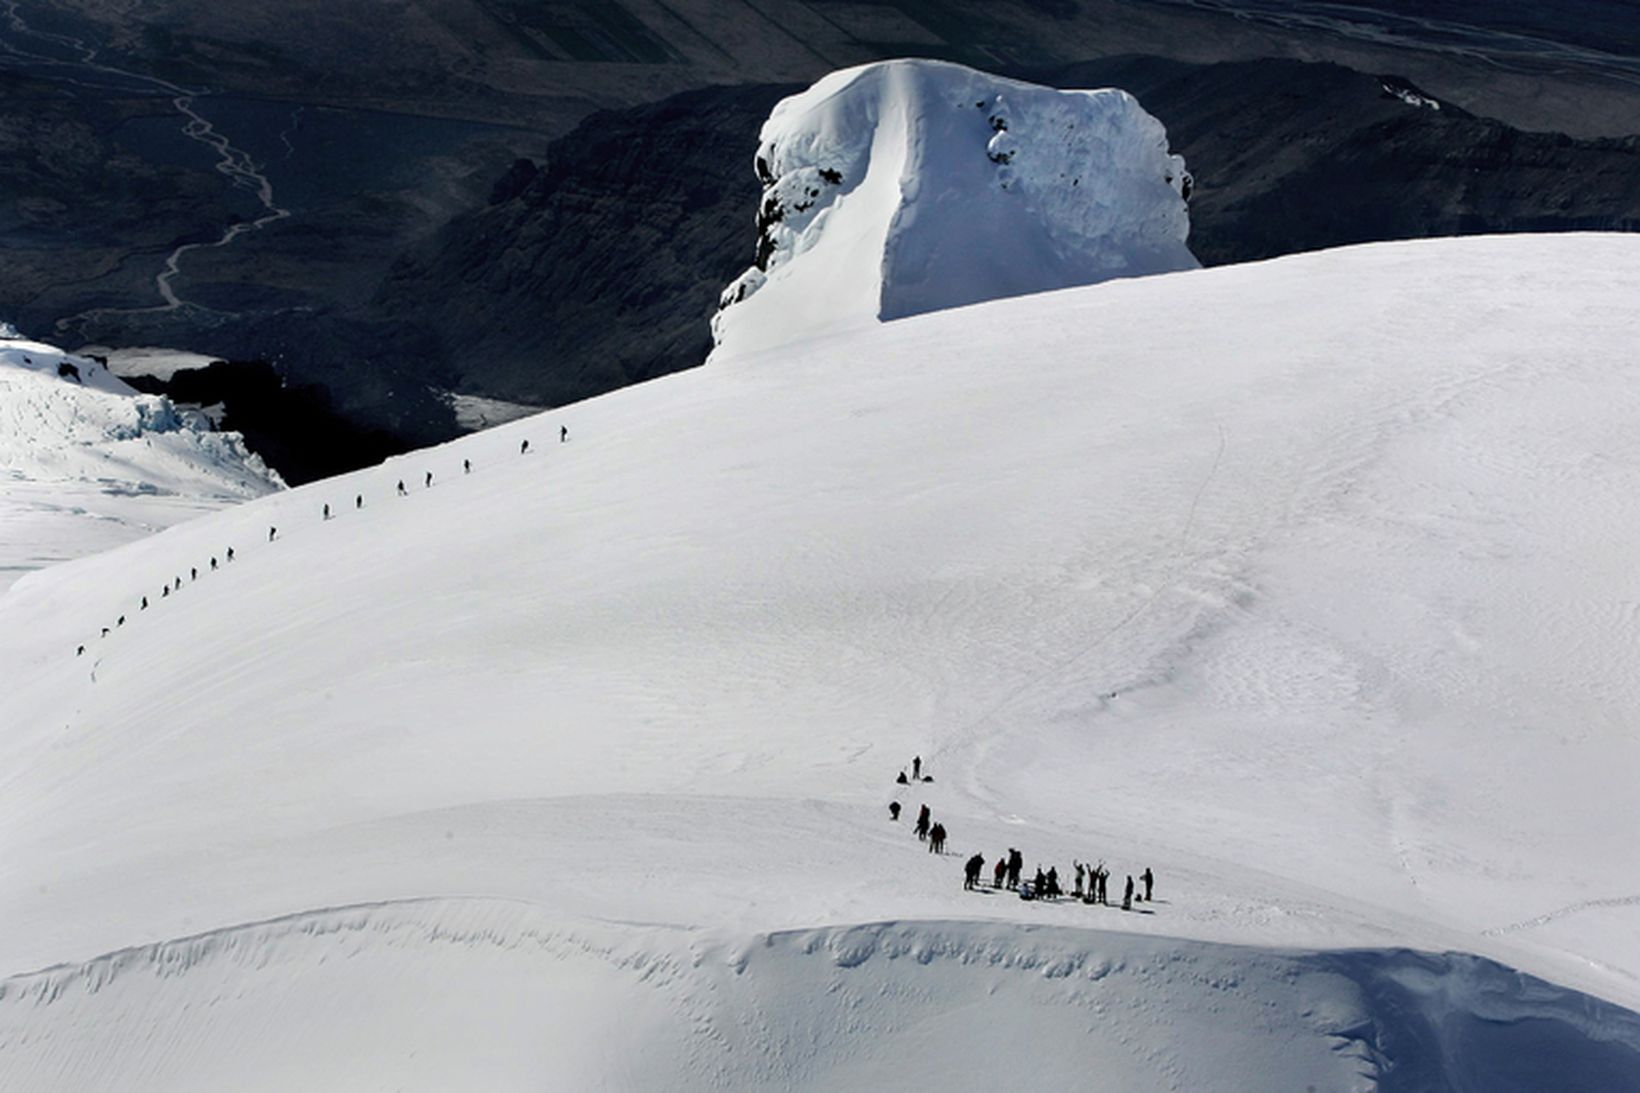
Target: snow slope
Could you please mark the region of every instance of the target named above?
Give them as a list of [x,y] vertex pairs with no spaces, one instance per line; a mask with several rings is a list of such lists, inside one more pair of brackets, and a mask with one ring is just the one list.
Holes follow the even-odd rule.
[[846,327],[993,299],[1198,266],[1188,249],[1187,176],[1182,158],[1169,154],[1165,130],[1131,96],[1117,89],[1064,91],[1000,78],[955,64],[925,60],[896,60],[840,70],[777,105],[761,131],[754,165],[765,187],[760,207],[757,262],[726,289],[713,325],[717,357],[760,350]]
[[0,593],[21,574],[52,563],[111,548],[176,523],[284,487],[278,475],[247,450],[237,433],[215,433],[202,415],[180,410],[165,398],[137,393],[97,361],[20,337],[15,329],[0,323]]
[[[681,374],[190,522],[109,553],[27,576],[0,603],[0,1088],[655,1088],[987,1088],[1024,1072],[1075,1082],[1078,1068],[1140,1088],[1640,1089],[1640,885],[1633,873],[1640,582],[1627,546],[1640,534],[1640,396],[1630,303],[1640,289],[1640,238],[1585,235],[1424,241],[1117,282],[913,317]],[[961,859],[1015,846],[1042,866],[1103,858],[1121,880],[1151,865],[1159,898],[1133,912],[961,891]],[[884,810],[895,791],[951,828],[951,855],[931,856]],[[135,596],[232,545],[238,558],[143,613]],[[907,792],[891,779],[917,753],[938,780]]]

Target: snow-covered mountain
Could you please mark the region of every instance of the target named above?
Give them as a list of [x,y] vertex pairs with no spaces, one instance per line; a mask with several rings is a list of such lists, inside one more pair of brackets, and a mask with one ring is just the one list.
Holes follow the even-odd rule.
[[716,357],[753,352],[836,329],[993,299],[1197,266],[1187,247],[1189,178],[1181,158],[1169,153],[1165,130],[1132,97],[1117,89],[1064,91],[1005,79],[952,63],[898,59],[835,72],[776,106],[760,133],[754,168],[763,184],[755,264],[726,288],[713,323]]
[[283,488],[283,481],[232,432],[215,432],[206,416],[180,409],[163,397],[141,394],[116,377],[103,362],[24,338],[8,324],[0,324],[0,526],[0,592],[23,572],[119,545],[200,514]]
[[[26,576],[0,604],[0,1086],[19,1089],[578,1088],[995,1089],[1025,1082],[1152,1089],[1636,1089],[1640,1074],[1640,959],[1632,862],[1640,715],[1637,448],[1640,384],[1630,305],[1640,290],[1640,238],[1588,235],[1398,243],[1124,281],[931,313],[691,371],[198,519],[113,551]],[[1130,911],[962,890],[962,861],[1012,848],[1069,882],[1073,861],[1108,863],[1114,894],[1149,865],[1157,898]],[[947,855],[932,855],[886,810],[930,804],[951,835]],[[194,564],[201,578],[140,613],[136,598]],[[915,754],[935,781],[895,784]]]

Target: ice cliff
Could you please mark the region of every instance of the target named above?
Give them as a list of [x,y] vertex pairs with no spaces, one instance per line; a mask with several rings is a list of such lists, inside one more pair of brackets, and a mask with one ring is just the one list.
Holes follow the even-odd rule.
[[1198,264],[1187,247],[1189,178],[1182,158],[1169,153],[1165,129],[1123,90],[1060,90],[1004,79],[943,61],[897,60],[841,70],[778,104],[762,128],[754,166],[764,188],[758,212],[755,263],[725,289],[714,322],[715,358],[756,351],[842,327],[1117,278],[1195,268]]

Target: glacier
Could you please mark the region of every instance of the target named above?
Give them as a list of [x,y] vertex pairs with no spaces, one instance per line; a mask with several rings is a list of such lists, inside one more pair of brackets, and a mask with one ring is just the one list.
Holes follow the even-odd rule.
[[211,511],[285,488],[282,478],[246,447],[238,433],[216,431],[206,415],[179,407],[164,397],[139,393],[110,371],[105,358],[75,354],[23,336],[11,324],[0,323],[0,527],[0,590],[34,569],[113,547]]

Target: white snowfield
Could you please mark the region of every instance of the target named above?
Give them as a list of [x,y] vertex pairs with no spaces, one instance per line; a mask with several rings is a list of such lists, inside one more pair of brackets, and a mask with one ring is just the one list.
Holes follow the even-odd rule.
[[[192,521],[112,552],[29,575],[0,598],[0,1052],[3,1089],[994,1089],[1022,1084],[1147,1089],[1640,1089],[1640,875],[1636,875],[1640,480],[1640,237],[1580,234],[1381,245],[1067,290],[909,318],[677,375]],[[1130,911],[961,890],[962,860],[1013,846],[1069,883],[1073,859],[1157,874],[1156,900]],[[886,815],[889,800],[930,807],[951,835],[938,857]],[[136,597],[232,546],[237,558],[141,613]],[[894,785],[914,754],[936,781]]]
[[859,325],[1000,298],[1153,273],[1196,268],[1188,248],[1187,175],[1182,158],[1169,153],[1165,128],[1130,95],[1117,89],[1062,90],[1005,79],[952,63],[899,59],[841,70],[777,104],[761,131],[754,167],[765,186],[759,213],[760,260],[725,290],[713,326],[717,358],[763,350]]
[[166,398],[138,393],[96,361],[21,337],[13,327],[0,322],[0,591],[27,571],[123,544],[174,524],[284,487],[278,475],[246,449],[239,434],[214,432],[204,416],[177,408]]

